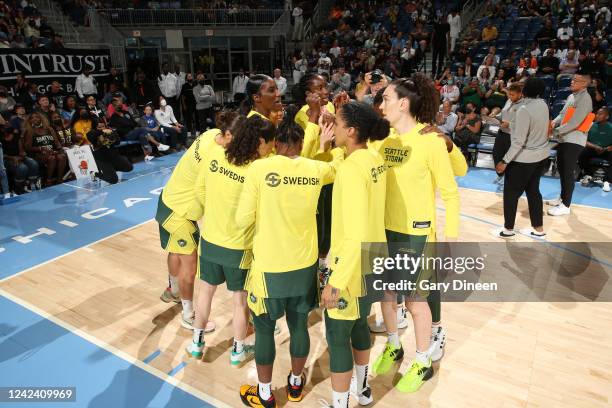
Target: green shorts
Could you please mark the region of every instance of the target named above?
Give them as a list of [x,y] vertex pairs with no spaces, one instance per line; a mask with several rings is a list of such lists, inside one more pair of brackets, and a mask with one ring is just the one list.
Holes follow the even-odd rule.
[[[422,256],[429,257],[433,256],[434,245],[428,245],[428,235],[412,235],[386,230],[386,236],[389,247],[389,257],[394,257],[397,255],[407,255],[412,258],[417,258]],[[427,268],[425,264],[425,267],[420,267],[414,271],[402,269],[393,269],[387,271],[383,274],[385,282],[399,283],[406,284],[411,283],[413,289],[395,290],[396,294],[412,298],[418,297],[424,299],[429,295],[429,291],[421,289],[419,283],[424,280],[435,281],[435,269]]]
[[197,276],[204,281],[215,286],[219,285],[225,282],[228,290],[233,291],[239,291],[244,290],[244,285],[248,269],[233,268],[218,264],[206,261],[200,257]]
[[198,248],[199,236],[199,229],[196,221],[189,220],[177,214],[164,203],[162,199],[162,195],[160,195],[158,201],[158,205],[155,218],[159,225],[160,244],[163,249],[171,253],[190,255]]
[[249,294],[247,299],[249,304],[262,302],[264,308],[259,310],[263,313],[258,314],[252,309],[254,315],[266,319],[274,321],[279,319],[284,316],[287,311],[290,311],[302,314],[307,314],[318,306],[317,295],[316,291],[313,291],[305,295],[283,298],[271,298],[257,299],[253,294]]

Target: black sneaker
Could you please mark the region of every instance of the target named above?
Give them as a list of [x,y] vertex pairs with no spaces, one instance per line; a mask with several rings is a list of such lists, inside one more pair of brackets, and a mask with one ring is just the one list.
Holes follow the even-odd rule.
[[294,402],[298,402],[302,400],[303,396],[303,391],[306,380],[305,376],[306,375],[302,374],[301,379],[301,385],[292,385],[290,381],[291,377],[291,371],[287,378],[287,397],[288,401]]

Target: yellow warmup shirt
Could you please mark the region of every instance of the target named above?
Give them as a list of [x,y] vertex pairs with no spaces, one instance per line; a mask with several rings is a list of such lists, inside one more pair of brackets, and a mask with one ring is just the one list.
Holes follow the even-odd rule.
[[256,115],[259,116],[264,119],[268,121],[270,121],[271,120],[262,114],[254,110],[252,110],[247,114],[247,118],[249,118]]
[[253,244],[253,262],[245,288],[258,297],[283,297],[281,293],[273,293],[267,286],[263,275],[294,271],[312,266],[318,260],[318,248],[316,218],[317,203],[322,186],[333,182],[335,170],[331,164],[299,157],[293,159],[285,156],[275,156],[256,161],[249,167],[236,214],[237,227],[246,228],[255,225]]
[[359,318],[357,298],[365,295],[365,287],[362,270],[362,243],[386,242],[385,227],[386,167],[379,153],[372,149],[360,149],[348,156],[339,167],[334,184],[332,203],[331,247],[329,256],[331,273],[328,284],[340,290],[339,297],[345,301],[346,309],[340,308],[328,309],[329,317],[339,319],[354,319]]
[[79,133],[83,135],[83,140],[82,144],[90,144],[90,143],[87,137],[87,133],[92,129],[92,122],[88,120],[84,120],[78,119],[74,124],[73,129],[75,133]]
[[379,145],[379,151],[388,167],[385,224],[387,229],[409,235],[429,235],[434,232],[436,212],[435,197],[435,188],[438,188],[446,208],[446,218],[445,233],[446,237],[457,237],[459,221],[459,198],[457,186],[444,140],[434,133],[418,134],[425,125],[419,124],[406,134],[389,136]]
[[201,169],[202,161],[205,154],[212,146],[216,145],[215,137],[222,132],[218,129],[210,129],[199,136],[181,158],[175,168],[162,193],[162,200],[166,206],[179,215],[187,219],[197,221],[203,216],[203,208],[197,200],[194,186],[199,173]]
[[468,166],[467,162],[464,155],[461,151],[457,146],[453,144],[453,148],[449,154],[449,157],[451,164],[452,169],[455,176],[463,177],[467,174]]
[[221,247],[232,249],[248,249],[252,247],[253,226],[242,228],[236,224],[236,212],[241,193],[244,185],[247,171],[251,163],[244,166],[237,166],[232,164],[227,160],[224,147],[215,144],[205,153],[202,168],[193,187],[198,201],[204,210],[206,216],[201,229],[201,235],[204,240]]
[[[318,160],[321,159],[320,142],[320,126],[309,121],[307,113],[308,109],[308,105],[304,105],[298,112],[295,117],[295,121],[304,131],[304,141],[301,156],[313,159],[314,157]],[[326,106],[327,111],[335,115],[335,109],[333,103],[329,102]]]

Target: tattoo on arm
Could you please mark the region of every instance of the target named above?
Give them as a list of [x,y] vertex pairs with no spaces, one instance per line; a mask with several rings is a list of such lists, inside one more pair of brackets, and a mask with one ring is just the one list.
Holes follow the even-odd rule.
[[332,286],[331,292],[332,290],[332,295],[335,296],[337,295],[338,291],[338,289],[333,287]]

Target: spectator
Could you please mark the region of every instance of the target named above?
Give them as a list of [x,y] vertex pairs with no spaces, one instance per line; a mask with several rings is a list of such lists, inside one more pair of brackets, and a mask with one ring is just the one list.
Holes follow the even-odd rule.
[[450,53],[454,53],[456,43],[459,37],[461,30],[461,18],[457,10],[453,10],[449,16],[448,15],[447,21],[450,27]]
[[493,25],[492,21],[489,20],[489,21],[485,27],[482,31],[482,41],[491,41],[496,40],[498,36],[498,32],[496,27]]
[[181,149],[185,146],[186,140],[185,126],[179,123],[174,114],[172,107],[168,105],[163,96],[159,96],[159,109],[155,110],[155,117],[160,126],[162,131],[170,137],[170,141],[169,144],[172,148]]
[[16,105],[16,101],[9,95],[6,87],[0,85],[0,114],[5,120],[9,119]]
[[527,52],[519,61],[519,66],[517,70],[517,74],[522,74],[523,71],[527,71],[530,75],[534,75],[537,71],[537,58],[532,56]]
[[56,109],[63,109],[64,100],[67,95],[62,89],[60,83],[57,81],[52,81],[50,89],[47,95],[51,103],[55,105]]
[[38,91],[38,85],[33,83],[29,83],[29,88],[26,94],[22,97],[22,102],[27,112],[32,112],[37,106],[38,100],[41,94]]
[[106,117],[110,119],[114,113],[115,111],[115,106],[113,102],[114,100],[118,100],[119,102],[119,106],[121,106],[124,111],[128,111],[129,110],[128,106],[124,102],[124,101],[123,97],[119,94],[116,95],[111,97],[110,102],[106,107]]
[[53,112],[51,115],[51,126],[55,132],[60,143],[63,149],[72,148],[75,144],[73,137],[71,126],[67,127],[65,126],[65,122],[62,117],[58,112]]
[[91,68],[85,68],[82,73],[76,78],[75,85],[75,89],[81,101],[85,101],[86,96],[92,95],[97,96],[98,91],[97,88],[97,82],[95,78],[91,74]]
[[320,75],[324,73],[326,73],[329,77],[332,63],[331,59],[329,58],[325,52],[321,52],[320,54],[320,58],[318,59],[317,68],[318,72]]
[[488,89],[493,79],[489,71],[489,68],[485,66],[481,66],[482,69],[479,69],[479,72],[477,77],[478,79],[479,84],[483,87],[484,90]]
[[495,66],[494,57],[490,55],[488,55],[485,59],[483,63],[478,69],[477,73],[476,74],[477,77],[481,78],[481,72],[486,68],[489,73],[489,78],[491,79],[495,77],[496,70]]
[[539,72],[546,75],[552,75],[556,76],[559,71],[559,61],[554,55],[554,51],[549,49],[550,50],[546,50],[544,57],[541,58],[539,65]]
[[280,75],[282,74],[281,69],[277,68],[276,68],[273,73],[273,78],[279,91],[281,96],[285,95],[285,94],[287,90],[287,80],[283,77]]
[[[149,105],[146,105],[143,114],[139,121],[140,127],[147,129],[148,133],[147,139],[151,144],[156,146],[159,152],[164,152],[169,150],[170,146],[159,142],[166,142],[171,139],[170,135],[165,135],[153,112],[153,107]],[[145,154],[145,161],[153,159],[152,154]],[[176,145],[176,139],[174,144]],[[175,140],[176,138],[176,132],[175,135]]]
[[123,140],[128,141],[139,141],[145,155],[151,155],[152,148],[148,140],[148,130],[137,126],[129,113],[122,107],[120,98],[115,98],[112,103],[114,107],[114,112],[109,121],[109,126],[116,130],[117,135]]
[[580,65],[578,59],[575,54],[574,50],[570,50],[565,58],[562,59],[560,64],[559,69],[561,75],[571,75],[577,72]]
[[200,73],[197,76],[197,85],[193,88],[193,92],[196,103],[196,113],[198,120],[198,125],[199,127],[198,132],[202,132],[210,128],[214,127],[213,107],[212,106],[216,98],[212,86],[206,84],[204,74]]
[[296,42],[298,41],[302,41],[303,33],[303,11],[301,7],[297,4],[292,11],[292,15],[294,22],[294,27],[292,37],[292,41]]
[[484,88],[479,82],[478,78],[473,77],[468,85],[464,86],[462,93],[462,102],[463,106],[467,106],[467,104],[471,102],[478,110],[482,105],[482,98],[486,92]]
[[585,18],[581,18],[578,22],[574,35],[574,39],[575,38],[579,40],[583,40],[588,39],[591,35],[591,29],[586,25],[587,21]]
[[474,67],[473,63],[472,62],[472,58],[468,56],[466,59],[464,69],[465,76],[468,78],[472,78],[477,76],[477,71]]
[[13,41],[10,44],[10,48],[19,48],[23,49],[28,47],[25,41],[24,42],[24,38],[21,34],[17,34],[13,37]]
[[490,114],[489,116],[493,117],[497,116],[505,105],[507,100],[507,91],[504,86],[504,80],[496,80],[491,84],[491,88],[486,92],[485,97],[485,101],[484,106],[489,110]]
[[553,27],[552,21],[549,19],[547,19],[544,26],[539,31],[536,36],[536,38],[538,42],[549,41],[557,37],[556,33]]
[[[585,174],[580,183],[586,186],[591,182],[593,174],[589,161],[594,158],[602,159],[612,163],[612,124],[608,123],[609,115],[608,108],[602,107],[597,112],[593,125],[589,131],[588,136],[584,150],[580,153],[579,160],[580,167]],[[609,192],[612,174],[611,167],[607,167],[603,186],[604,191]]]
[[124,86],[124,81],[125,83],[124,76],[119,71],[116,67],[111,67],[110,71],[104,83],[104,91],[105,93],[109,91],[110,85],[111,83],[115,83],[118,90],[125,93]]
[[112,98],[115,97],[120,96],[124,102],[128,99],[127,98],[125,94],[119,90],[119,88],[117,84],[113,82],[114,83],[111,83],[108,90],[102,99],[102,102],[103,106],[107,106],[112,103]]
[[41,188],[41,182],[39,176],[39,165],[34,159],[27,157],[24,148],[21,132],[18,129],[10,127],[4,132],[0,133],[0,141],[4,156],[4,164],[6,168],[8,177],[14,181],[14,191],[19,194]]
[[[507,90],[508,99],[502,109],[501,114],[500,129],[495,139],[492,153],[494,165],[501,162],[511,145],[511,136],[516,124],[516,112],[523,102],[522,95],[523,84],[517,83],[509,86]],[[496,182],[500,183],[503,179],[503,172],[499,172]]]
[[158,86],[162,95],[173,111],[177,112],[179,111],[177,98],[180,93],[180,88],[177,89],[178,79],[173,73],[169,72],[169,64],[165,62],[162,66],[162,71],[158,78]]
[[297,51],[293,58],[293,83],[295,84],[299,83],[300,79],[304,76],[307,70],[307,61],[304,57],[303,52]]
[[49,99],[46,95],[42,94],[38,96],[37,106],[35,109],[36,112],[40,113],[46,117],[47,121],[49,121],[51,112],[55,111],[55,106],[51,104],[50,103]]
[[76,98],[73,96],[67,96],[64,103],[63,104],[64,108],[59,111],[62,119],[63,119],[65,123],[70,123],[74,114],[76,110]]
[[437,76],[443,68],[446,53],[448,46],[448,40],[450,29],[450,24],[440,16],[435,21],[431,39],[432,47],[432,76]]
[[531,56],[537,58],[539,58],[541,54],[541,51],[539,45],[537,41],[535,41],[530,45],[530,49],[528,51]]
[[96,127],[97,121],[91,114],[87,108],[79,108],[77,113],[75,113],[69,126],[71,129],[71,133],[73,138],[73,142],[78,145],[90,144],[87,138],[88,132],[92,129]]
[[465,114],[461,116],[455,129],[455,135],[454,142],[461,150],[466,158],[468,155],[468,146],[471,144],[478,144],[480,140],[482,122],[480,117],[477,113],[477,109],[471,106],[466,108]]
[[91,95],[86,98],[86,107],[90,114],[93,119],[97,122],[101,121],[105,121],[105,113],[103,108],[99,106],[96,100],[95,96]]
[[567,44],[567,48],[561,51],[560,58],[561,59],[565,58],[567,55],[569,51],[574,51],[574,55],[578,58],[580,57],[580,51],[576,48],[576,44],[574,40],[570,39]]
[[573,29],[569,25],[571,21],[569,18],[566,18],[562,23],[560,28],[557,30],[557,34],[556,37],[559,41],[563,42],[567,41],[573,37]]
[[348,92],[351,87],[351,77],[346,71],[344,66],[339,66],[338,70],[332,76],[330,86],[330,91],[333,95],[343,91]]
[[442,101],[446,101],[450,102],[454,111],[458,102],[460,98],[460,91],[458,86],[454,83],[454,79],[452,78],[447,80],[446,79],[446,84],[441,88],[440,93]]
[[136,82],[133,88],[133,94],[130,100],[131,100],[132,104],[142,109],[148,104],[152,104],[157,98],[159,94],[159,90],[157,86],[153,83],[147,80],[144,72],[141,71],[136,74]]
[[450,137],[453,133],[458,121],[458,115],[452,111],[452,104],[450,100],[445,100],[442,104],[442,108],[438,113],[436,117],[436,124],[441,131]]
[[0,140],[0,198],[7,199],[11,197],[11,193],[9,187],[9,183],[6,169],[5,165],[5,161],[2,144]]
[[120,140],[118,135],[113,130],[106,127],[101,121],[97,127],[89,132],[87,136],[92,142],[93,154],[98,170],[97,177],[111,184],[116,184],[119,180],[117,175],[117,171],[125,172],[129,172],[133,170],[133,166],[129,159],[121,155],[114,147]]
[[[193,136],[196,134],[196,128],[195,108],[196,104],[193,92],[194,82],[192,73],[187,73],[185,83],[182,88],[181,93],[181,105],[182,103],[184,122],[187,130],[190,135]],[[234,95],[234,102],[235,100],[235,93]]]
[[238,75],[234,78],[233,83],[233,101],[238,104],[242,102],[246,96],[246,85],[249,78],[245,74],[244,69],[241,68]]
[[[29,81],[26,79],[25,75],[21,73],[16,73],[16,83],[14,87],[16,99],[18,101],[24,103],[24,99],[27,97],[29,92],[31,88]],[[36,88],[36,92],[38,91]]]
[[463,66],[459,66],[457,70],[457,73],[455,77],[456,85],[461,89],[462,88],[469,83],[470,77],[467,76],[465,72],[465,67]]
[[[499,64],[500,62],[500,57],[496,53],[497,50],[495,46],[490,46],[488,52],[488,53],[483,59],[482,65],[491,65],[495,66]],[[487,64],[487,59],[491,59],[492,63],[491,64]]]
[[24,146],[26,153],[35,159],[39,164],[46,166],[46,177],[44,183],[45,186],[50,186],[55,184],[62,180],[66,166],[66,156],[54,131],[50,126],[47,118],[39,113],[35,112],[30,115],[26,120],[24,124]]
[[14,113],[11,117],[9,121],[9,127],[18,133],[18,135],[21,135],[23,130],[23,124],[26,118],[26,111],[25,107],[21,104],[17,103],[14,109]]
[[597,113],[601,107],[606,107],[607,103],[606,99],[606,92],[605,87],[602,80],[598,79],[593,79],[593,86],[589,88],[589,93],[591,94],[593,107],[593,112]]

